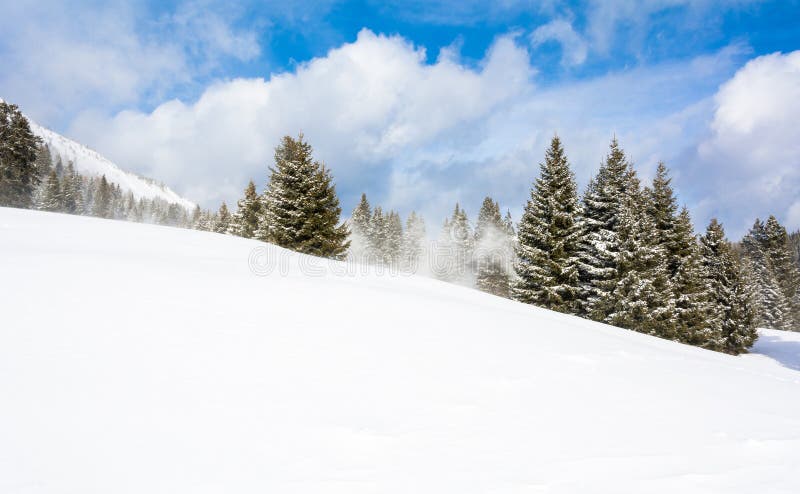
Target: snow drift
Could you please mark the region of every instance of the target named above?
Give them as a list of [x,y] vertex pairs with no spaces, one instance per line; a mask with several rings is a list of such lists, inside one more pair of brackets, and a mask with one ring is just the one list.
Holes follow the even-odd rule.
[[[7,493],[459,493],[671,493],[800,492],[800,372],[792,368],[791,351],[778,360],[761,355],[727,356],[543,310],[425,278],[352,273],[343,264],[311,258],[249,240],[202,232],[22,210],[0,209],[0,492]],[[274,261],[276,269],[263,269],[258,256]]]

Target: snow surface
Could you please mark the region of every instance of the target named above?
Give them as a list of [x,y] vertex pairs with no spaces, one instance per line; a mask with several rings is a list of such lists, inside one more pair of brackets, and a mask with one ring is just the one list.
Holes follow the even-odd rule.
[[195,203],[184,198],[165,185],[123,170],[115,164],[95,151],[85,146],[37,124],[32,119],[28,118],[32,132],[41,138],[50,148],[54,161],[58,152],[61,157],[65,167],[69,161],[73,161],[75,168],[84,175],[97,176],[105,175],[108,181],[118,184],[123,191],[130,191],[137,199],[142,198],[152,199],[157,197],[165,200],[170,203],[177,203],[189,210],[195,209]]
[[[346,266],[292,253],[253,241],[209,233],[32,211],[0,208],[0,493],[13,493],[630,493],[798,493],[800,484],[800,371],[765,355],[727,356],[547,311],[425,278],[335,274]],[[285,260],[286,275],[255,276],[248,266],[254,252]],[[757,349],[781,356],[783,344],[771,339]]]

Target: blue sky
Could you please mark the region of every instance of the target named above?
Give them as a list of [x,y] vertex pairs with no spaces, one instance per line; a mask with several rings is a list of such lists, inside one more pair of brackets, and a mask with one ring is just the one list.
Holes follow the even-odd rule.
[[234,201],[250,176],[263,184],[274,145],[281,134],[303,131],[334,173],[346,212],[363,191],[384,207],[424,212],[433,231],[457,200],[474,215],[484,195],[491,195],[518,217],[548,140],[556,131],[563,139],[581,185],[596,170],[611,136],[616,134],[646,179],[661,159],[673,170],[680,198],[692,211],[699,229],[712,215],[722,218],[732,236],[739,236],[755,217],[773,213],[792,228],[800,228],[800,132],[795,124],[800,93],[800,2],[650,0],[449,2],[394,1],[134,2],[88,0],[77,2],[7,2],[0,23],[0,59],[13,69],[0,72],[0,96],[17,103],[35,120],[97,149],[125,168],[159,179],[206,207]]

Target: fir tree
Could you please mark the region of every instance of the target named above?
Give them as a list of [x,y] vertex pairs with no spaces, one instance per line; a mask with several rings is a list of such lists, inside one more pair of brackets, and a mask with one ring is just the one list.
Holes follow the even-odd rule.
[[370,219],[367,231],[367,249],[368,259],[370,263],[383,264],[386,260],[385,254],[386,250],[388,233],[388,217],[384,214],[381,206],[376,206],[373,211]]
[[771,253],[769,237],[764,223],[757,218],[754,225],[742,241],[742,248],[747,260],[753,281],[756,288],[755,293],[758,310],[757,325],[764,327],[778,329],[790,329],[792,319],[790,303],[787,299],[778,279]]
[[436,246],[436,262],[434,268],[434,273],[436,277],[445,281],[455,282],[463,284],[471,284],[472,271],[471,267],[472,259],[473,237],[466,212],[457,203],[450,219],[445,221]]
[[231,216],[225,202],[223,202],[220,207],[215,219],[216,220],[213,226],[213,231],[217,233],[226,233],[229,229],[230,224],[231,220]]
[[0,206],[20,207],[25,208],[33,206],[34,192],[41,179],[41,172],[37,167],[36,157],[41,140],[32,133],[28,121],[15,105],[0,101]]
[[286,136],[275,150],[275,167],[271,169],[271,176],[264,198],[265,211],[261,219],[263,238],[280,246],[309,254],[331,258],[343,258],[349,245],[347,225],[340,224],[341,209],[329,169],[312,159],[312,148],[301,135],[296,139]]
[[800,290],[800,270],[794,262],[789,237],[785,229],[772,214],[764,225],[764,248],[769,259],[777,286],[782,293],[788,307],[789,312],[785,318],[783,329],[800,331],[800,309],[797,305],[798,297]]
[[370,224],[372,216],[372,210],[365,193],[363,192],[359,203],[353,211],[351,215],[351,233],[355,236],[359,236],[363,239],[365,239],[369,236]]
[[620,278],[618,271],[618,262],[622,247],[619,233],[619,229],[624,207],[629,204],[627,200],[631,183],[629,172],[630,166],[615,137],[611,143],[610,152],[598,173],[589,183],[583,198],[581,232],[578,250],[579,282],[580,291],[578,313],[598,321],[606,320],[614,303],[606,303]]
[[540,164],[540,175],[535,182],[518,228],[517,261],[515,267],[518,278],[514,288],[514,298],[520,301],[563,312],[574,313],[578,311],[576,304],[579,292],[578,251],[580,236],[580,207],[577,197],[577,186],[559,137],[552,138],[551,147],[547,150],[544,163]]
[[386,234],[384,248],[384,261],[390,264],[397,265],[399,264],[403,239],[403,232],[402,221],[399,214],[395,211],[391,211],[386,219]]
[[96,183],[96,189],[94,195],[94,201],[92,209],[92,215],[102,218],[110,218],[112,214],[111,204],[112,200],[112,190],[104,175]]
[[63,205],[63,199],[60,181],[54,169],[51,171],[47,179],[41,204],[38,205],[38,208],[45,211],[57,212],[62,211]]
[[729,243],[726,239],[723,227],[716,219],[712,219],[700,243],[703,264],[707,277],[707,282],[711,289],[712,303],[715,314],[712,320],[708,339],[702,342],[700,346],[734,354],[745,352],[753,343],[757,337],[755,319],[755,308],[748,286],[747,279]]
[[403,239],[401,251],[401,266],[403,270],[410,272],[416,272],[419,267],[419,263],[424,253],[424,244],[426,233],[425,223],[423,218],[412,211],[409,215],[406,221],[406,227],[403,235]]
[[257,194],[254,182],[251,180],[248,184],[244,192],[244,198],[238,201],[237,206],[237,210],[231,218],[228,233],[246,238],[253,238],[258,233],[257,239],[266,240],[268,235],[265,224],[263,230],[259,230],[260,216],[262,212],[262,201]]
[[501,215],[498,203],[486,196],[479,211],[474,234],[474,257],[476,277],[476,287],[481,291],[508,298],[510,293],[509,261],[513,254],[507,228]]
[[684,207],[679,214],[674,226],[674,252],[679,262],[671,279],[675,306],[675,322],[678,341],[694,345],[707,347],[719,338],[713,326],[714,312],[711,289],[707,283],[708,275],[704,266],[700,248],[693,231],[689,211]]

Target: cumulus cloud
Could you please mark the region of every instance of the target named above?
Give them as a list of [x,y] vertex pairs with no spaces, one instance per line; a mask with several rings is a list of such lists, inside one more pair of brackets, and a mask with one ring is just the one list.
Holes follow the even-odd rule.
[[800,113],[800,50],[786,54],[778,53],[759,57],[750,61],[722,86],[714,97],[715,108],[710,127],[710,135],[698,145],[694,166],[695,172],[711,180],[707,186],[710,214],[731,218],[731,210],[739,213],[730,226],[737,232],[741,232],[750,225],[756,216],[764,217],[773,214],[787,222],[790,228],[800,228],[800,127],[797,123],[797,117]]
[[587,59],[588,46],[584,39],[574,30],[571,23],[563,19],[556,19],[535,29],[531,34],[531,41],[534,46],[540,45],[549,41],[555,41],[561,44],[562,50],[562,64],[567,65],[580,65]]
[[103,152],[125,167],[162,180],[208,207],[238,198],[249,177],[264,183],[274,147],[282,135],[304,132],[320,158],[332,168],[345,209],[351,208],[363,190],[375,202],[407,212],[414,208],[437,222],[459,201],[472,213],[488,193],[518,215],[552,133],[561,135],[580,180],[584,183],[597,168],[615,131],[645,174],[660,159],[669,160],[676,152],[693,146],[696,130],[710,111],[710,102],[696,95],[709,95],[734,72],[741,52],[733,48],[686,62],[645,67],[554,87],[537,87],[535,68],[525,44],[511,35],[498,38],[477,66],[461,62],[453,50],[445,50],[430,64],[424,50],[399,36],[383,36],[364,29],[354,42],[343,45],[288,72],[261,78],[221,81],[211,86],[195,102],[169,101],[149,112],[125,111],[110,118],[87,112],[73,123],[69,133]]

